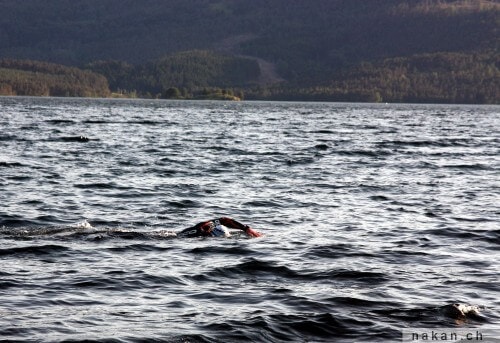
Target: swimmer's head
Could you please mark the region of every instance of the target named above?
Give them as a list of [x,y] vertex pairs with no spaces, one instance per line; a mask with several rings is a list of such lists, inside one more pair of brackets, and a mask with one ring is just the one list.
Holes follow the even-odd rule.
[[230,237],[231,235],[228,229],[225,227],[221,225],[216,225],[211,232],[211,235],[215,237]]

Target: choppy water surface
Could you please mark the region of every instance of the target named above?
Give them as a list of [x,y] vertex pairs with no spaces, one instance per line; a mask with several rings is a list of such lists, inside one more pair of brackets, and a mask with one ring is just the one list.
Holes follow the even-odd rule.
[[[335,342],[400,342],[402,328],[419,327],[500,328],[499,273],[500,213],[499,190],[500,106],[374,105],[334,104],[189,102],[29,98],[0,98],[0,340],[46,342],[87,340],[126,342],[156,340],[170,342]],[[230,216],[267,234],[264,238],[177,239],[170,233],[219,216]],[[479,306],[481,314],[460,319],[442,310],[454,303]]]

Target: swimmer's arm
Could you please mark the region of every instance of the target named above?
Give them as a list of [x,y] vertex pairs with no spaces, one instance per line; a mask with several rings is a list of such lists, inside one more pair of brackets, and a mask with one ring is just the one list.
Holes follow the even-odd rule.
[[248,235],[254,237],[260,237],[263,235],[262,234],[256,231],[249,226],[241,223],[231,218],[227,217],[223,217],[219,219],[219,220],[221,224],[229,228],[238,229],[243,231]]

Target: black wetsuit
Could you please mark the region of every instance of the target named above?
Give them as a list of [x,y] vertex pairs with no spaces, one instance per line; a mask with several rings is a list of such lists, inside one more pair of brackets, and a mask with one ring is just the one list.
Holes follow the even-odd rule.
[[182,237],[229,237],[229,231],[225,227],[229,228],[242,230],[246,232],[250,227],[242,224],[233,219],[226,217],[221,218],[199,223],[194,226],[185,229],[178,233],[177,232],[177,236]]

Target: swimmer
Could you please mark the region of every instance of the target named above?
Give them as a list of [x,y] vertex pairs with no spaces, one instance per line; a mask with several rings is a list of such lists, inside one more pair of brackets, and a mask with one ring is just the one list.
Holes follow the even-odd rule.
[[230,237],[231,235],[228,228],[241,230],[249,236],[252,237],[260,237],[263,235],[256,231],[249,226],[238,222],[236,220],[226,217],[221,218],[199,223],[194,226],[185,229],[175,234],[179,237],[186,237],[190,238],[195,237]]
[[455,319],[464,319],[468,317],[475,317],[479,316],[480,312],[478,306],[462,304],[460,303],[456,303],[447,305],[440,308],[443,314],[448,317]]

